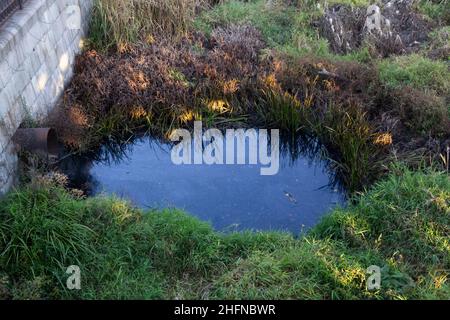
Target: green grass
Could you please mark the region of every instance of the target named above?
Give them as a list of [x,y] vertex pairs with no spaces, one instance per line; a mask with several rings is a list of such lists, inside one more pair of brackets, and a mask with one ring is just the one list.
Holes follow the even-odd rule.
[[382,170],[382,164],[386,159],[382,160],[383,147],[379,146],[374,143],[374,131],[365,114],[358,106],[351,106],[345,107],[338,105],[331,104],[328,108],[323,118],[314,115],[312,131],[327,148],[328,157],[332,164],[332,170],[337,173],[351,193],[357,192],[370,185],[380,177]]
[[416,54],[412,54],[413,55],[400,56],[390,59],[380,61],[379,64],[380,79],[389,87],[394,88],[398,88],[407,85],[420,89],[429,90],[433,90],[442,95],[448,94],[450,87],[450,74],[448,71],[448,67],[445,62],[439,61],[434,61]]
[[215,27],[233,24],[249,24],[258,29],[269,47],[278,49],[280,51],[293,54],[297,54],[313,52],[321,54],[328,54],[328,45],[326,41],[318,37],[317,32],[312,29],[310,25],[311,21],[316,17],[320,16],[321,10],[317,9],[314,3],[307,1],[300,9],[294,6],[290,6],[280,5],[272,8],[266,7],[266,0],[257,0],[245,2],[233,0],[226,2],[200,14],[193,23],[194,28],[209,34]]
[[[300,56],[311,55],[339,60],[350,61],[369,62],[371,58],[369,51],[365,47],[346,55],[336,55],[330,52],[327,40],[319,36],[318,31],[312,25],[323,13],[323,2],[319,8],[317,1],[298,1],[291,5],[280,5],[273,8],[266,7],[266,0],[254,0],[245,2],[236,0],[231,0],[218,5],[207,11],[202,12],[193,22],[194,29],[210,34],[215,27],[233,24],[250,24],[260,31],[268,47],[291,56]],[[331,2],[359,6],[365,6],[369,1],[361,0],[336,0]]]
[[[448,280],[450,261],[449,229],[450,209],[450,182],[447,175],[433,172],[423,173],[397,169],[390,178],[377,184],[346,209],[337,209],[309,233],[297,239],[286,233],[239,233],[223,234],[213,231],[210,226],[178,210],[143,212],[116,198],[79,199],[52,183],[33,183],[11,193],[0,202],[0,292],[3,298],[71,298],[84,299],[178,298],[323,299],[383,299],[448,298],[450,291]],[[65,289],[66,267],[78,263],[82,273],[82,289],[76,292]],[[375,264],[382,268],[382,289],[373,293],[366,290],[366,268]]]
[[194,22],[194,27],[208,34],[210,34],[215,27],[233,24],[250,24],[256,27],[262,33],[264,38],[270,46],[282,45],[293,41],[293,29],[300,24],[297,17],[297,10],[293,7],[278,7],[271,9],[266,7],[266,0],[260,0],[245,2],[237,1],[233,0],[217,6],[201,14]]
[[269,128],[270,127],[279,128],[280,130],[294,134],[298,131],[306,127],[306,123],[308,120],[306,116],[307,110],[296,98],[285,92],[281,93],[269,89],[261,92],[261,101],[258,105],[259,107],[260,118],[265,120]]
[[445,61],[445,60],[450,61],[450,55],[446,54],[445,48],[450,48],[450,26],[445,26],[440,28],[435,29],[428,35],[430,39],[429,42],[424,45],[422,51],[423,49],[424,54],[433,54],[433,51],[438,51],[442,50],[440,58]]
[[415,173],[394,168],[395,173],[386,180],[375,185],[370,192],[360,198],[358,203],[347,210],[337,210],[331,215],[325,218],[315,231],[321,236],[329,236],[333,239],[343,241],[352,247],[365,248],[374,248],[385,257],[395,259],[401,262],[410,276],[416,279],[420,278],[425,270],[430,274],[436,274],[449,271],[450,263],[449,221],[450,205],[450,180],[447,174],[429,174]]
[[423,14],[427,16],[431,20],[440,24],[450,24],[450,1],[446,0],[418,0],[415,4],[418,11]]
[[342,4],[359,7],[366,7],[375,2],[376,1],[364,0],[328,0],[328,3],[331,4]]

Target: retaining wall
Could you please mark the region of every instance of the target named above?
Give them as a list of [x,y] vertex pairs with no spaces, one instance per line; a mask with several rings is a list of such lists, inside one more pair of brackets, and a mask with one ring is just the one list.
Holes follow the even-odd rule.
[[27,120],[33,121],[41,119],[55,106],[71,76],[75,55],[83,48],[83,38],[87,31],[92,0],[26,0],[22,9],[18,10],[0,25],[0,195],[6,192],[14,184],[17,165],[17,155],[11,138],[21,123]]

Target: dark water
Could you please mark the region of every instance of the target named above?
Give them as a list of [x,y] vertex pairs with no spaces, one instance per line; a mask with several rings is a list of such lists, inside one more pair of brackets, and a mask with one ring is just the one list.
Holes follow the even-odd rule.
[[145,137],[128,145],[118,156],[113,153],[106,159],[96,161],[86,157],[67,159],[60,167],[71,179],[73,186],[83,189],[90,195],[113,194],[131,201],[134,205],[144,208],[161,208],[174,207],[182,209],[204,221],[209,221],[218,230],[282,230],[297,233],[315,225],[323,215],[329,212],[334,207],[345,203],[344,197],[340,190],[332,184],[324,162],[298,152],[293,152],[287,148],[280,154],[280,168],[278,174],[271,176],[260,176],[260,165],[176,165],[172,163],[170,155],[171,145],[158,143],[151,138]]

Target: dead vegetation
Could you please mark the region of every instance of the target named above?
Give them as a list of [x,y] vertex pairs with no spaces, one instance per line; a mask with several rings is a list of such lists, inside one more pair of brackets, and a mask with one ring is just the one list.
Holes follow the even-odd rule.
[[[411,89],[393,90],[381,85],[376,67],[355,62],[339,62],[311,57],[295,58],[262,49],[265,45],[258,31],[247,25],[215,29],[209,38],[199,33],[193,33],[177,41],[158,39],[144,46],[130,46],[121,53],[101,53],[91,50],[78,57],[73,81],[66,91],[63,104],[50,118],[50,125],[57,128],[64,142],[76,150],[86,151],[97,147],[107,139],[123,140],[126,136],[139,131],[148,131],[165,138],[174,128],[191,126],[193,120],[202,120],[206,125],[227,127],[236,125],[280,128],[293,134],[301,133],[318,137],[326,147],[336,171],[348,178],[347,184],[351,190],[358,190],[378,178],[385,170],[388,159],[402,150],[411,150],[411,140],[416,142],[415,148],[436,160],[450,136],[445,107],[442,99]],[[402,160],[409,160],[406,151]]]
[[[424,161],[442,166],[441,157],[450,141],[447,88],[443,63],[412,55],[398,62],[396,58],[375,60],[365,64],[329,56],[291,54],[269,47],[267,35],[273,33],[260,31],[262,25],[277,31],[278,25],[268,18],[257,28],[248,24],[219,24],[206,33],[187,29],[187,22],[202,5],[207,5],[210,1],[172,0],[161,5],[147,0],[138,3],[146,8],[134,7],[138,2],[123,4],[111,2],[109,10],[116,10],[121,6],[127,6],[117,25],[97,19],[117,50],[88,50],[77,58],[73,81],[65,93],[62,105],[50,116],[49,125],[57,128],[63,141],[73,150],[83,152],[95,149],[107,140],[122,142],[136,132],[147,131],[164,139],[175,128],[191,126],[194,120],[202,120],[206,126],[226,127],[243,126],[279,128],[292,135],[300,134],[316,138],[324,145],[331,163],[344,179],[350,190],[358,190],[374,181],[385,172],[391,160],[400,160],[415,166],[422,165]],[[425,41],[429,24],[409,6],[399,15],[391,8],[384,8],[382,13],[392,20],[392,35],[388,37],[374,37],[369,48],[372,57],[382,58],[418,49],[416,42]],[[339,53],[366,45],[369,38],[363,38],[364,10],[336,3],[331,9],[343,32],[340,45],[330,40],[331,49]],[[413,82],[430,84],[421,70],[432,68],[437,76],[436,91],[416,87]],[[128,27],[126,19],[136,19],[133,10],[149,13],[151,18],[135,30]],[[444,30],[438,34],[432,35],[433,49],[442,47],[446,35]],[[136,33],[140,38],[119,39],[114,34],[124,28]],[[102,36],[95,27],[91,31],[93,40],[105,49]],[[188,5],[187,12],[168,9],[171,5],[180,9]],[[96,10],[107,2],[98,0]],[[382,77],[379,61],[385,62]],[[154,8],[164,8],[168,10],[164,14]],[[345,33],[350,23],[355,29]],[[343,49],[346,40],[352,43]],[[178,28],[173,27],[178,18]]]
[[[144,47],[132,46],[122,53],[101,53],[91,50],[78,57],[75,66],[75,76],[70,87],[65,94],[63,106],[51,118],[50,123],[59,128],[66,143],[76,148],[81,148],[96,144],[98,138],[115,134],[125,131],[134,131],[142,126],[158,131],[163,134],[173,127],[183,125],[190,121],[203,118],[205,112],[220,113],[211,106],[218,101],[223,104],[223,111],[229,113],[229,116],[247,114],[247,103],[257,91],[258,79],[265,71],[259,60],[259,51],[264,47],[259,34],[254,28],[247,26],[236,26],[226,29],[217,29],[209,40],[202,35],[194,34],[175,42],[164,39],[159,39]],[[92,141],[86,141],[86,131],[90,131]]]

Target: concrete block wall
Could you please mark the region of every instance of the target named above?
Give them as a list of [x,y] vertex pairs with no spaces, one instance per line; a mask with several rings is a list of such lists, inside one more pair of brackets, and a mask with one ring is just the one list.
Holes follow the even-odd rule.
[[[17,164],[17,156],[11,138],[22,122],[27,119],[39,120],[46,116],[51,109],[55,106],[72,75],[72,68],[75,56],[83,48],[83,39],[86,34],[93,0],[28,0],[24,2],[23,9],[17,11],[4,23],[0,27],[0,196],[6,192],[14,183]],[[81,23],[80,28],[75,28],[73,18],[77,11],[81,13]]]

